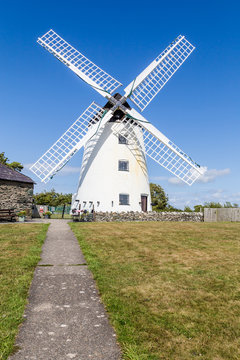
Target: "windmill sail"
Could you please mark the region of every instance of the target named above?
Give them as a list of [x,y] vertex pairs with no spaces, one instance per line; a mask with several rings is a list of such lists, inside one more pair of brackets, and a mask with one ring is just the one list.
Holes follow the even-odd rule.
[[105,72],[68,43],[52,30],[49,30],[48,32],[38,39],[38,43],[44,47],[58,59],[66,65],[83,80],[93,87],[97,91],[102,95],[107,98],[111,98],[110,94],[114,92],[122,84]]
[[125,96],[129,97],[138,107],[142,112],[146,107],[158,93],[178,69],[192,52],[195,48],[191,43],[187,41],[185,37],[180,35],[177,39],[172,42],[157,58],[124,89],[125,93]]
[[[177,146],[136,111],[133,109],[128,112],[129,114],[120,123],[116,124],[114,131],[126,137],[130,145],[131,141],[136,142],[136,137],[138,133],[138,143],[141,144],[142,138],[144,142],[144,147],[143,151],[152,159],[176,176],[189,185],[191,185],[196,181],[199,176],[203,175],[204,171],[201,167],[192,160],[191,157],[186,154]],[[138,131],[135,131],[137,127]],[[141,132],[138,132],[140,128]]]
[[[105,125],[115,113],[115,122],[111,120],[111,128],[114,133],[127,138],[127,146],[134,156],[137,166],[141,166],[143,174],[147,173],[145,154],[190,186],[204,173],[204,169],[196,163],[178,147],[134,109],[129,110],[124,105],[128,97],[143,111],[188,57],[194,49],[193,45],[187,41],[185,37],[180,35],[141,73],[125,89],[125,95],[121,97],[111,95],[121,84],[74,48],[51,29],[46,34],[38,39],[38,43],[45,48],[68,67],[84,81],[90,85],[99,93],[108,99],[107,107],[103,108],[93,102],[84,112],[53,145],[30,169],[45,183],[51,179],[71,158],[81,147],[86,145],[82,167],[82,175],[86,169],[89,160],[100,138],[102,132],[109,129]],[[145,183],[146,175],[141,183],[147,186],[142,193],[147,192],[148,187]],[[88,191],[89,183],[87,181],[85,190]],[[139,209],[139,200],[135,207]],[[123,117],[119,119],[119,112]]]
[[86,144],[86,142],[96,135],[101,128],[105,125],[112,115],[110,109],[108,112],[100,106],[93,102],[84,112],[69,128],[52,146],[35,164],[31,166],[30,170],[44,182],[48,182],[71,158],[80,148]]

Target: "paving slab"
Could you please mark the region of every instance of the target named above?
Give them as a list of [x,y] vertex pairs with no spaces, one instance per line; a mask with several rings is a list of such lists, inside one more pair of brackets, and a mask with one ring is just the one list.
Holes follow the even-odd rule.
[[43,246],[41,260],[38,265],[50,264],[53,265],[73,265],[82,264],[86,263],[86,262],[80,249],[79,244],[75,236],[68,225],[66,220],[59,220],[55,219],[51,221],[51,225],[48,230],[47,235],[45,242]]
[[67,359],[84,360],[90,359],[97,360],[119,360],[121,356],[119,347],[116,341],[116,335],[108,320],[107,314],[101,301],[91,273],[84,264],[85,260],[81,252],[77,241],[66,221],[56,220],[51,222],[43,249],[42,258],[35,272],[29,295],[29,302],[24,315],[25,320],[20,328],[16,343],[20,350],[13,355],[8,360],[34,359],[39,360],[63,360]]

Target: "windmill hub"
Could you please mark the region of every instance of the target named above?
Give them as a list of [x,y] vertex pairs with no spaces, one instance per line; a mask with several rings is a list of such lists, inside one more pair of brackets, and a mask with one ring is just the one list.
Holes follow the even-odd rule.
[[113,115],[111,119],[110,118],[110,122],[113,122],[122,119],[126,115],[128,110],[131,110],[131,108],[129,104],[127,102],[125,97],[118,93],[114,94],[105,105],[103,108],[106,109],[111,109],[111,110],[113,113]]
[[180,35],[124,89],[124,95],[117,93],[112,95],[121,84],[78,51],[52,30],[50,30],[37,41],[39,43],[100,94],[108,100],[103,107],[93,102],[59,139],[52,146],[30,169],[45,183],[61,170],[78,150],[84,146],[84,152],[78,189],[72,200],[72,209],[82,210],[111,211],[146,211],[151,209],[151,200],[146,161],[146,155],[186,183],[191,186],[205,171],[177,146],[148,121],[137,111],[127,103],[128,97],[142,112],[193,51],[194,47],[184,36]]
[[125,115],[127,113],[123,112],[120,108],[118,108],[114,111],[113,116],[110,120],[110,122],[118,121],[118,120],[122,119]]

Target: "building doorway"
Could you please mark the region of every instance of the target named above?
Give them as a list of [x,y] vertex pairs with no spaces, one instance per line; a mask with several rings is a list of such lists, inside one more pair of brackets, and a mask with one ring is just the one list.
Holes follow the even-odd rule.
[[141,195],[141,208],[143,212],[147,212],[147,196],[145,195]]

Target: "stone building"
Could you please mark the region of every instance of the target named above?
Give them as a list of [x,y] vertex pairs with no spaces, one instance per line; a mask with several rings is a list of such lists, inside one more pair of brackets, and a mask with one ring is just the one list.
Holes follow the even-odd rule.
[[34,181],[29,177],[2,164],[0,164],[0,209],[14,209],[16,213],[21,210],[25,210],[28,216],[31,216],[32,212],[33,189],[34,185]]

